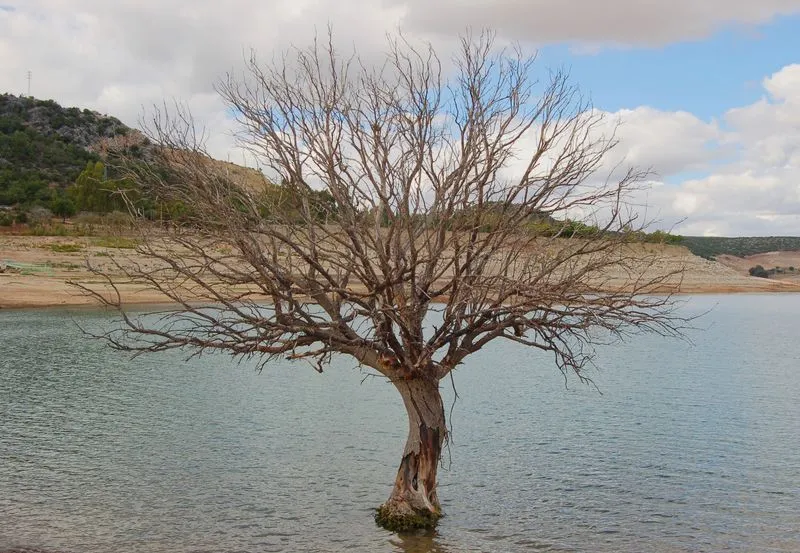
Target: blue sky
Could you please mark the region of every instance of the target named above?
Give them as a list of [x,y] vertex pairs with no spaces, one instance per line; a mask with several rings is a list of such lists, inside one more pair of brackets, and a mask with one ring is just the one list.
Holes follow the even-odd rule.
[[[793,63],[800,63],[800,16],[779,17],[767,25],[728,28],[701,40],[686,40],[662,46],[624,47],[602,49],[597,52],[583,52],[571,45],[552,45],[541,48],[539,54],[546,65],[567,68],[577,83],[590,94],[595,107],[611,112],[642,105],[666,111],[687,111],[706,121],[721,119],[727,110],[754,103],[766,94],[760,82],[766,77]],[[665,177],[671,183],[702,176],[707,172],[689,171]]]
[[590,91],[596,106],[611,111],[638,105],[646,105],[665,110],[685,110],[705,119],[719,116],[728,109],[757,101],[765,93],[760,85],[762,79],[788,65],[800,61],[800,16],[778,18],[775,22],[755,28],[735,28],[716,33],[707,39],[679,42],[659,47],[620,48],[603,50],[595,54],[576,54],[571,46],[548,46],[541,50],[542,60],[547,64],[568,66],[576,81]]
[[652,168],[656,172],[646,198],[667,229],[680,220],[677,230],[689,234],[753,235],[800,234],[800,0],[673,0],[669,2],[560,0],[305,0],[228,0],[225,4],[212,0],[140,0],[136,2],[110,2],[106,0],[0,0],[0,90],[19,94],[27,89],[26,71],[33,71],[33,95],[113,114],[135,126],[143,108],[173,97],[186,101],[211,133],[209,148],[219,158],[242,159],[229,134],[234,129],[227,110],[212,88],[216,79],[241,63],[242,50],[253,47],[263,54],[308,42],[316,30],[332,24],[338,40],[369,56],[382,52],[386,34],[401,29],[409,38],[430,41],[444,57],[465,28],[491,27],[502,41],[515,40],[530,48],[539,47],[541,67],[564,67],[611,121],[620,121],[620,144],[614,154],[631,164]]

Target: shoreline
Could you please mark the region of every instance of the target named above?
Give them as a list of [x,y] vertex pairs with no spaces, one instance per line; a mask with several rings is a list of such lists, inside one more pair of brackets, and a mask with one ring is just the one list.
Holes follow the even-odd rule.
[[[102,270],[113,269],[112,258],[128,258],[136,262],[148,262],[132,249],[120,249],[102,245],[102,239],[87,237],[0,236],[0,268],[7,262],[12,269],[0,273],[0,309],[4,310],[69,308],[74,309],[108,309],[92,297],[88,296],[68,283],[74,282],[99,291],[111,292],[106,283],[86,269],[87,260]],[[678,289],[672,294],[677,296],[754,293],[800,293],[800,279],[767,279],[749,276],[725,263],[711,261],[692,255],[685,247],[665,246],[657,268],[666,271],[681,267],[686,269]],[[142,288],[139,284],[123,283],[118,286],[125,307],[135,309],[161,306],[167,308],[178,305],[157,291]],[[264,297],[264,304],[270,300]]]
[[[21,282],[5,282],[0,273],[0,311],[44,310],[53,309],[92,311],[96,310],[114,312],[115,308],[101,304],[98,300],[75,291],[70,286],[66,280],[53,279],[47,283],[38,283],[32,287],[28,281],[24,294],[16,294],[20,289],[13,289],[13,285]],[[751,286],[711,285],[699,286],[684,286],[680,291],[670,293],[674,297],[706,296],[721,295],[736,295],[793,294],[800,293],[800,285],[768,286]],[[168,310],[180,304],[169,300],[153,291],[127,290],[121,284],[122,305],[127,310],[138,311],[156,309]],[[261,303],[268,304],[269,300],[265,298]],[[432,302],[442,304],[444,300]]]

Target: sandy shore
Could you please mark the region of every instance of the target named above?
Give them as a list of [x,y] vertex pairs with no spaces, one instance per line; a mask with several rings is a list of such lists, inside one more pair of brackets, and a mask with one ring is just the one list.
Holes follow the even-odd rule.
[[[68,283],[75,282],[99,292],[111,294],[111,289],[100,279],[87,269],[87,259],[94,266],[108,270],[112,268],[111,255],[127,255],[132,250],[122,250],[101,245],[103,240],[87,237],[76,238],[17,236],[1,236],[0,241],[0,270],[6,269],[0,273],[0,308],[22,308],[97,305],[97,301]],[[143,290],[139,285],[121,284],[119,288],[125,303],[149,304],[164,303],[168,301],[164,296],[151,290]]]
[[[88,271],[86,267],[87,259],[95,266],[107,270],[112,269],[111,256],[119,255],[130,256],[138,261],[146,262],[145,258],[137,259],[132,250],[121,250],[107,245],[108,241],[90,237],[58,237],[0,236],[0,268],[7,267],[0,275],[0,308],[22,308],[93,305],[97,302],[67,282],[75,282],[104,293],[111,293],[102,280]],[[738,264],[728,259],[725,264],[706,260],[693,255],[683,247],[664,247],[664,253],[654,270],[669,270],[682,266],[686,267],[680,293],[800,292],[800,279],[782,280],[770,280],[748,276],[745,268],[747,261]],[[130,284],[120,284],[119,288],[124,302],[130,304],[159,304],[168,301],[162,294]]]

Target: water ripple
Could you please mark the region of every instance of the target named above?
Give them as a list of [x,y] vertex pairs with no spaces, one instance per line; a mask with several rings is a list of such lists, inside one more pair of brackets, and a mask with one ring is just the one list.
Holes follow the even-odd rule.
[[[337,363],[320,376],[300,364],[275,365],[258,375],[252,366],[231,364],[229,357],[207,356],[187,362],[176,354],[131,360],[83,338],[64,312],[0,312],[0,553],[47,553],[277,551],[518,552],[527,551],[674,551],[800,552],[800,450],[796,441],[800,420],[800,344],[793,329],[800,304],[798,296],[740,296],[693,299],[688,308],[702,311],[716,303],[707,332],[696,335],[694,346],[652,338],[600,350],[599,361],[606,370],[594,376],[604,395],[572,382],[568,390],[546,357],[515,348],[486,350],[456,375],[461,397],[453,413],[452,463],[441,471],[441,494],[446,515],[436,532],[397,536],[373,526],[370,511],[388,496],[400,454],[406,424],[400,401],[390,386],[372,378],[361,384],[362,375],[348,362]],[[107,315],[85,312],[75,315],[83,325],[109,325]]]

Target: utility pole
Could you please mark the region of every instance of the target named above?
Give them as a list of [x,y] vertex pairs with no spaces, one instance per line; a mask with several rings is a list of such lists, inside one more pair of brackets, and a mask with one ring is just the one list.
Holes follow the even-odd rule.
[[28,97],[31,97],[31,85],[32,73],[30,70],[27,72],[28,90]]

